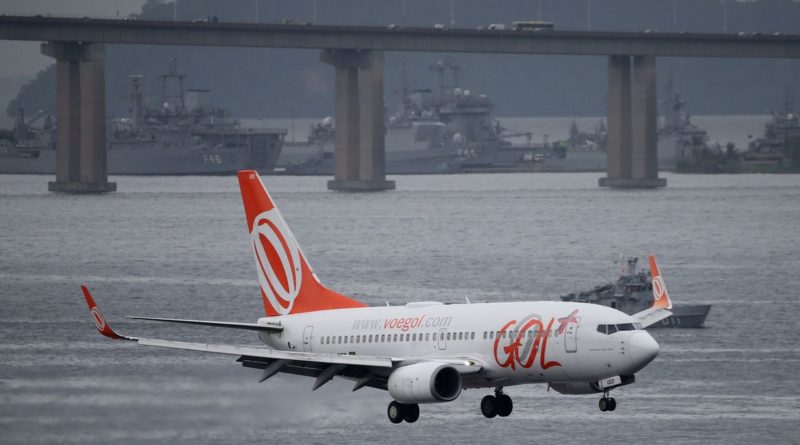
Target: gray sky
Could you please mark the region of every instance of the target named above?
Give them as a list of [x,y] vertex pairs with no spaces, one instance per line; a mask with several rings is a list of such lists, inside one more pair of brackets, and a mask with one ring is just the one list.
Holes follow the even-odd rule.
[[[46,14],[61,14],[79,16],[99,16],[116,17],[118,11],[121,17],[139,11],[145,0],[0,0],[0,13],[11,14],[21,13]],[[38,71],[53,63],[53,59],[40,55],[38,42],[22,42],[0,41],[0,60],[4,61],[0,66],[0,77],[32,76]]]

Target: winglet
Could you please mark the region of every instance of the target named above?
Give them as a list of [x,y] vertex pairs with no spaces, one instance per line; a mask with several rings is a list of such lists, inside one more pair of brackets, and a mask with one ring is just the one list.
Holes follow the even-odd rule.
[[670,299],[662,276],[654,256],[650,254],[649,258],[649,262],[652,279],[652,288],[654,300],[653,303],[652,308],[662,308],[668,310],[672,308],[672,303]]
[[135,340],[134,338],[122,336],[115,332],[108,323],[100,310],[97,306],[88,289],[85,285],[80,285],[94,322],[99,332],[104,336],[118,340]]

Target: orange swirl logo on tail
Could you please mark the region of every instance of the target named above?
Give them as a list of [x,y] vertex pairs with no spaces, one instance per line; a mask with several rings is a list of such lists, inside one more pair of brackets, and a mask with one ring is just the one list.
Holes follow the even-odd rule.
[[104,332],[105,328],[107,324],[102,314],[97,307],[92,307],[91,312],[92,316],[98,330]]
[[278,314],[283,315],[290,313],[300,292],[302,281],[300,249],[277,210],[273,209],[260,214],[254,218],[251,238],[255,254],[255,260],[261,288],[271,306]]
[[663,297],[665,292],[664,287],[663,281],[661,276],[656,276],[652,278],[653,294],[656,301],[661,300]]

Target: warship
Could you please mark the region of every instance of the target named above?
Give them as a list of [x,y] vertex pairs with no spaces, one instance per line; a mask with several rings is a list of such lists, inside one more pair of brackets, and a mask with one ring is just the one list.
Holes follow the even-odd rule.
[[[177,63],[172,59],[167,73],[160,76],[161,96],[156,107],[148,106],[142,92],[143,75],[131,75],[130,116],[108,120],[107,126],[107,150],[108,170],[109,174],[146,175],[186,175],[231,174],[243,169],[254,169],[264,173],[271,172],[280,154],[286,129],[244,129],[222,109],[203,106],[203,98],[210,91],[184,88],[186,75],[177,71]],[[55,136],[57,124],[48,116],[41,128],[36,127],[34,120],[26,121],[21,111],[13,131],[0,138],[0,173],[33,174],[54,174],[56,161]]]
[[[569,301],[600,304],[617,309],[628,314],[633,314],[649,308],[653,301],[653,289],[650,271],[637,270],[638,257],[629,257],[626,261],[626,268],[616,282],[598,286],[588,291],[567,294],[560,297],[562,301]],[[651,326],[651,328],[663,327],[678,328],[699,328],[703,326],[710,309],[711,305],[707,304],[674,304],[671,310],[673,315]]]
[[751,142],[742,157],[744,162],[753,167],[764,167],[771,168],[777,171],[787,170],[796,171],[800,163],[800,117],[794,109],[791,91],[787,89],[784,101],[784,110],[780,112],[772,112],[772,118],[765,125],[763,135]]
[[[402,98],[396,111],[385,120],[386,170],[387,174],[413,174],[458,173],[472,168],[491,167],[496,161],[496,156],[501,147],[512,147],[511,143],[505,140],[504,130],[492,116],[494,106],[486,95],[477,95],[462,87],[460,81],[460,68],[451,58],[436,62],[431,68],[438,75],[438,91],[427,89],[410,90],[403,79]],[[333,175],[335,135],[335,122],[329,117],[311,126],[308,141],[301,143],[287,143],[278,164],[289,174],[302,175]]]
[[[692,162],[693,158],[708,150],[719,149],[708,144],[707,132],[693,124],[687,111],[687,101],[683,100],[679,92],[675,90],[670,76],[665,87],[665,100],[661,102],[661,113],[663,123],[658,130],[657,145],[657,155],[658,169],[662,171],[676,171],[681,161]],[[595,127],[593,132],[583,132],[578,129],[574,118],[569,138],[555,143],[559,155],[546,159],[543,171],[605,171],[607,167],[606,129],[602,119]]]

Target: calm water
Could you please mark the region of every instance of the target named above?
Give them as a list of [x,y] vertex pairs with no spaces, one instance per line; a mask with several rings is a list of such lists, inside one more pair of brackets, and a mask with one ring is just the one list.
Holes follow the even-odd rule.
[[87,282],[117,330],[134,335],[210,342],[255,343],[253,334],[127,321],[124,315],[154,315],[253,322],[262,311],[235,177],[116,178],[120,192],[98,197],[52,195],[45,191],[48,177],[0,175],[0,443],[123,443],[354,442],[425,443],[435,440],[472,443],[696,443],[701,444],[800,443],[800,411],[797,271],[800,267],[800,175],[693,176],[664,174],[670,187],[653,191],[613,191],[596,188],[597,174],[397,176],[397,191],[375,194],[338,194],[325,191],[325,178],[270,177],[265,180],[321,279],[333,288],[373,304],[433,299],[451,302],[554,299],[562,293],[588,288],[617,277],[613,260],[620,254],[657,254],[671,295],[675,301],[714,303],[705,330],[655,330],[662,348],[659,357],[637,376],[638,383],[614,391],[619,405],[613,414],[597,411],[597,396],[563,396],[536,386],[507,388],[516,405],[509,419],[483,419],[477,405],[486,390],[468,390],[452,404],[422,406],[422,418],[415,424],[390,425],[385,414],[389,394],[369,388],[351,394],[351,382],[338,379],[311,393],[311,379],[283,375],[258,385],[258,372],[242,368],[229,357],[159,350],[108,341],[97,335],[80,295],[79,284]]

